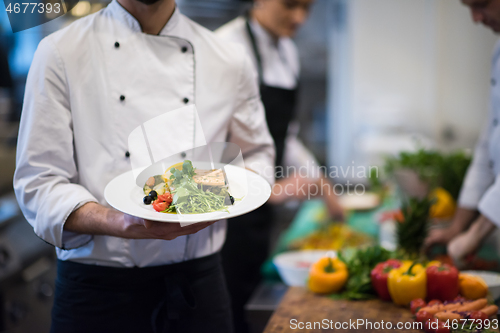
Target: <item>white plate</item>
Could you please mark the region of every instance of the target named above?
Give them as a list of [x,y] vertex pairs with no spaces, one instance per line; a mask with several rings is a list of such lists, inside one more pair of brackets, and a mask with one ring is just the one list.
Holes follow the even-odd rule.
[[[269,183],[259,175],[253,172],[243,168],[231,165],[226,165],[214,164],[214,168],[224,168],[229,185],[229,191],[234,198],[241,198],[241,201],[236,200],[234,205],[228,207],[229,213],[222,211],[200,214],[172,214],[156,212],[151,205],[144,205],[143,200],[144,196],[143,189],[137,185],[134,175],[134,171],[130,171],[122,174],[116,177],[108,183],[104,191],[104,197],[110,206],[126,214],[153,221],[168,222],[182,222],[193,223],[198,222],[213,221],[230,218],[242,215],[254,210],[261,206],[269,199],[271,192],[271,187]],[[199,163],[193,162],[194,167],[206,168],[205,163]]]

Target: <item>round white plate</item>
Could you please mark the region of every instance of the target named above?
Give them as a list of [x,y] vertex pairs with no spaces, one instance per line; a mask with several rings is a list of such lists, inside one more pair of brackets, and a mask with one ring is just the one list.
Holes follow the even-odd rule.
[[[229,212],[221,211],[199,214],[172,214],[156,212],[151,205],[144,205],[143,200],[144,196],[143,189],[137,185],[133,171],[126,172],[116,177],[108,183],[104,191],[104,196],[109,205],[118,210],[126,214],[153,221],[168,222],[182,222],[193,223],[198,222],[213,221],[230,218],[242,215],[254,210],[263,205],[269,198],[271,194],[271,187],[269,183],[259,175],[253,172],[243,168],[231,165],[227,165],[223,166],[215,164],[214,167],[219,168],[223,167],[229,184],[229,191],[236,200],[234,205],[227,207]],[[194,167],[202,167],[193,162]]]

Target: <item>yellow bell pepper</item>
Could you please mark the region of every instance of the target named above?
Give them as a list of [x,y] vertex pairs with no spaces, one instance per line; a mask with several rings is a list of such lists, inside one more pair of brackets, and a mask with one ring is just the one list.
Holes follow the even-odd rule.
[[437,201],[430,207],[429,216],[432,218],[447,219],[452,218],[454,214],[456,209],[456,205],[455,201],[449,192],[442,188],[436,188],[431,192],[430,197],[435,199]]
[[348,277],[348,269],[344,262],[343,262],[337,258],[323,257],[311,266],[309,274],[308,288],[313,292],[326,294],[327,293],[335,293],[341,290],[347,281]]
[[411,263],[406,261],[400,268],[391,271],[388,276],[388,286],[389,292],[394,303],[400,305],[408,305],[412,300],[420,298],[425,299],[426,295],[426,286],[427,282],[426,275],[426,268],[416,262]]
[[488,291],[488,287],[485,281],[481,277],[460,273],[459,276],[459,282],[460,294],[464,297],[468,299],[474,300],[486,297]]

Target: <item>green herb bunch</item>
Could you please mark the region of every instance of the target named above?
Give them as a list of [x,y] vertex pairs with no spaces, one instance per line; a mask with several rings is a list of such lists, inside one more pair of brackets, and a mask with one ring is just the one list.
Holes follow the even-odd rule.
[[426,197],[422,199],[410,198],[404,203],[401,209],[404,220],[402,221],[398,221],[396,225],[396,232],[399,250],[401,250],[411,258],[415,259],[419,257],[424,241],[428,234],[429,224],[429,209],[434,202],[435,201]]
[[415,152],[401,152],[398,157],[386,159],[385,170],[387,174],[394,174],[395,170],[402,168],[408,168],[414,170],[418,175],[420,179],[428,184],[430,188],[441,187],[448,191],[456,201],[458,199],[459,193],[468,167],[472,158],[461,151],[446,154],[433,150],[421,149]]
[[332,295],[333,298],[350,299],[367,299],[375,297],[375,292],[372,286],[370,274],[373,269],[378,263],[383,262],[390,259],[394,254],[378,245],[360,249],[349,249],[339,252],[338,256],[347,266],[349,273],[349,278],[346,284],[344,293]]

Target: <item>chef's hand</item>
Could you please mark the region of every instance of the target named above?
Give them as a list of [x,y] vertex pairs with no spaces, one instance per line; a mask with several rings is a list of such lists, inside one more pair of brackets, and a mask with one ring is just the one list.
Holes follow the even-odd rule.
[[495,225],[488,219],[481,214],[479,217],[466,232],[462,233],[453,239],[448,245],[447,250],[448,254],[453,260],[458,269],[465,268],[465,260],[466,256],[477,251],[487,236],[495,230]]
[[118,217],[118,225],[121,226],[121,230],[122,238],[141,239],[157,239],[172,240],[180,236],[182,236],[196,233],[201,230],[215,223],[217,221],[194,223],[184,226],[180,223],[169,223],[152,221],[139,218],[125,214],[121,214],[122,216]]
[[434,229],[431,230],[427,238],[425,239],[423,247],[424,251],[427,252],[431,249],[433,245],[441,244],[446,245],[454,238],[462,232],[476,219],[478,214],[476,210],[459,207],[456,212],[454,216],[450,226],[446,228]]
[[424,242],[423,248],[425,252],[429,251],[432,246],[440,244],[442,245],[446,245],[454,238],[462,232],[452,225],[452,226],[446,228],[432,229],[427,237]]
[[326,178],[322,177],[317,179],[313,178],[303,177],[295,174],[289,177],[277,180],[273,187],[271,196],[269,200],[270,204],[281,204],[289,200],[307,200],[316,197],[322,197],[325,202],[329,213],[332,218],[338,220],[343,220],[345,215],[343,208],[338,203],[337,197],[331,184]]
[[70,214],[64,226],[64,230],[85,234],[96,235],[106,235],[131,239],[158,239],[171,240],[184,235],[193,234],[215,223],[217,221],[197,223],[183,226],[179,223],[169,223],[150,221],[124,214],[113,209],[107,208],[95,202],[89,202]]
[[280,204],[290,200],[306,200],[320,192],[319,184],[317,179],[313,179],[297,175],[293,175],[286,178],[278,179],[273,186],[271,196],[269,200],[270,204]]

